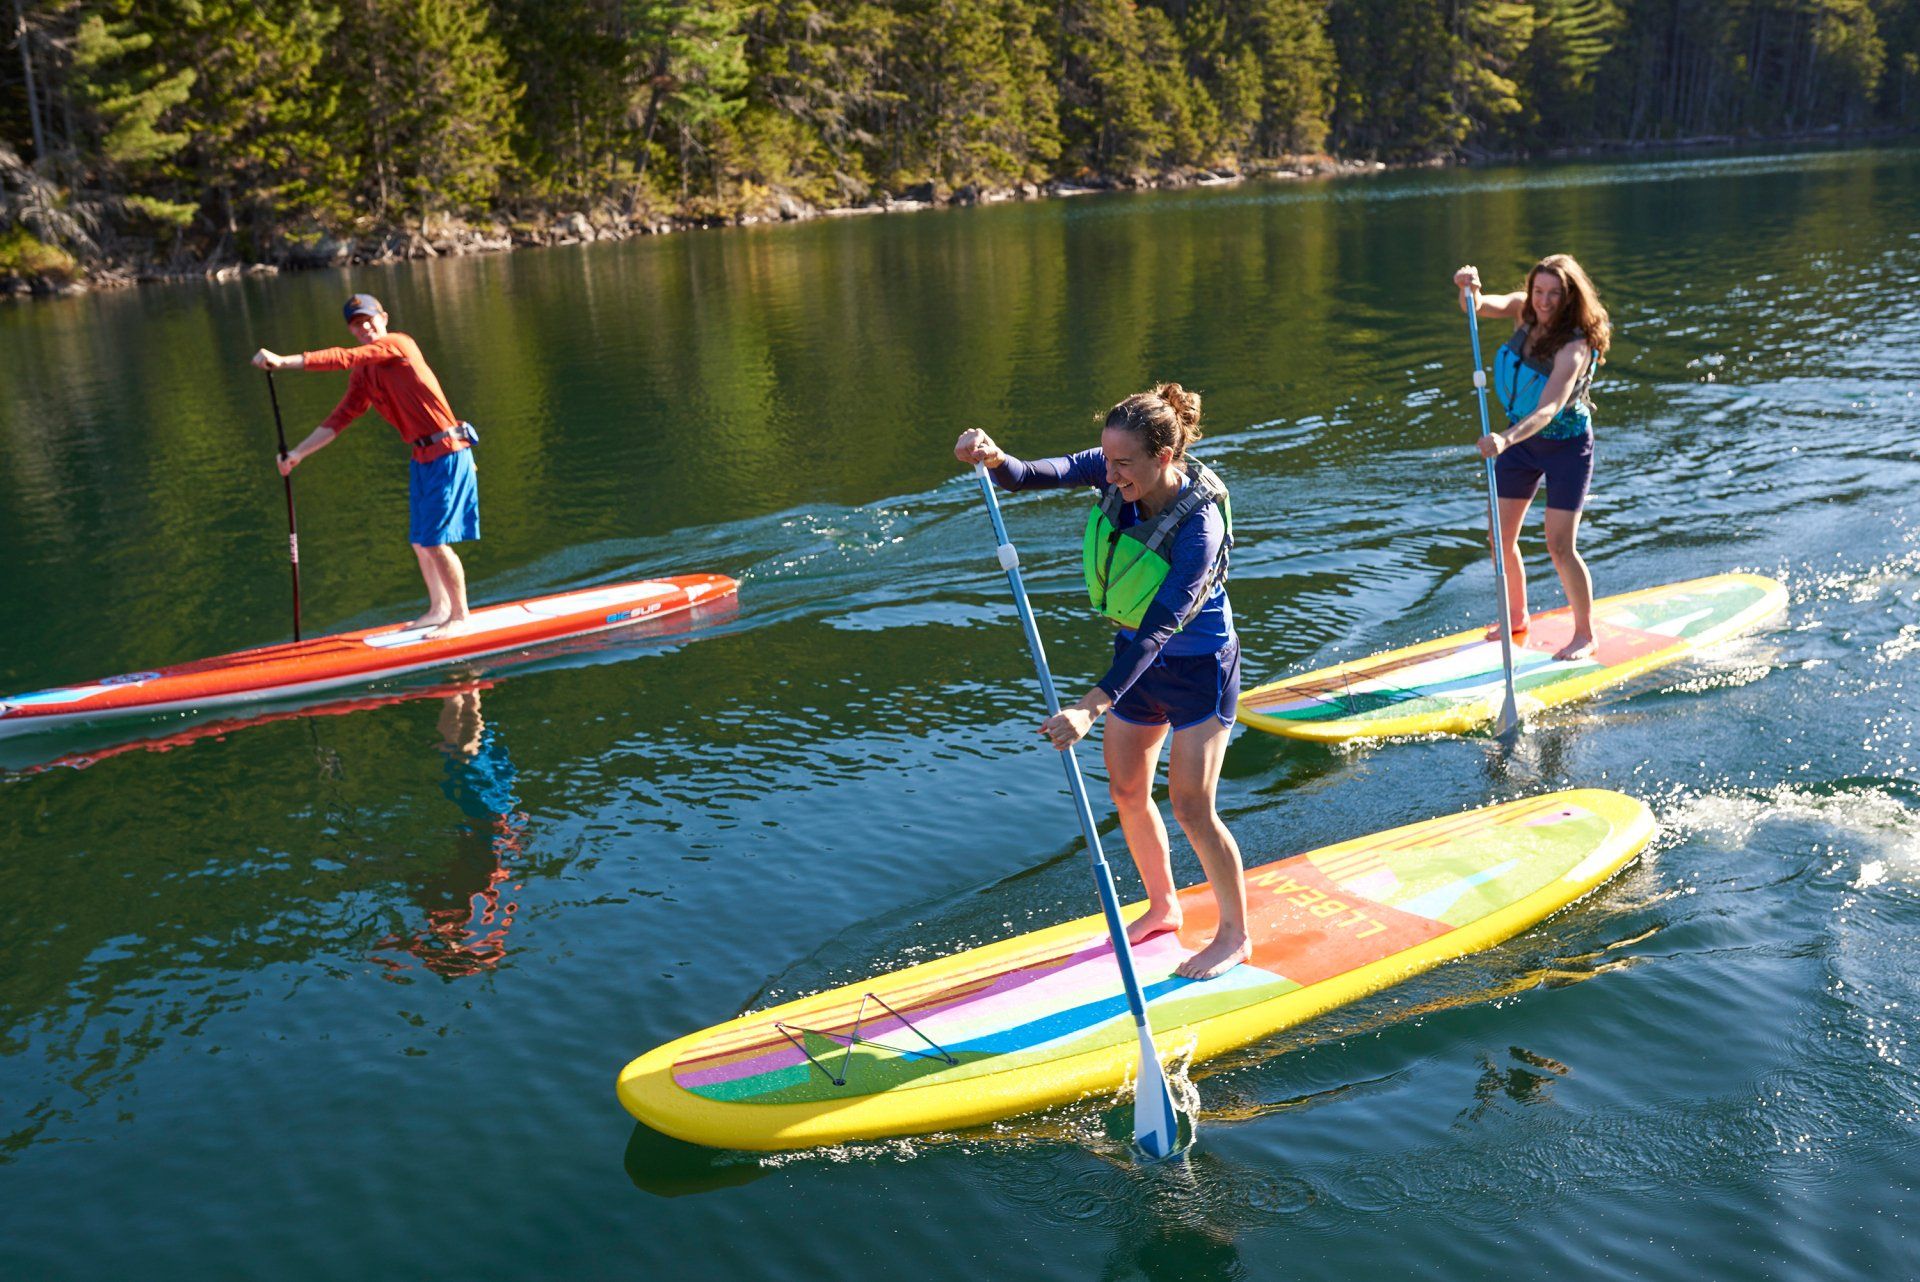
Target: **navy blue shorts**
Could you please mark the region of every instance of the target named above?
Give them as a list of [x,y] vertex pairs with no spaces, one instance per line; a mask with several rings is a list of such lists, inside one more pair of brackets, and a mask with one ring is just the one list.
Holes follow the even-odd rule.
[[410,477],[410,543],[427,548],[480,538],[476,471],[470,449],[463,449],[428,462],[412,462]]
[[[1229,726],[1235,722],[1240,691],[1240,655],[1236,637],[1216,653],[1197,655],[1160,655],[1111,708],[1108,714],[1135,725],[1170,725],[1176,732],[1201,723],[1212,717]],[[1130,644],[1116,637],[1115,658]]]
[[1533,499],[1544,478],[1549,509],[1578,512],[1585,506],[1593,470],[1594,456],[1594,437],[1590,430],[1577,437],[1558,440],[1533,437],[1507,448],[1495,460],[1496,491],[1502,499]]

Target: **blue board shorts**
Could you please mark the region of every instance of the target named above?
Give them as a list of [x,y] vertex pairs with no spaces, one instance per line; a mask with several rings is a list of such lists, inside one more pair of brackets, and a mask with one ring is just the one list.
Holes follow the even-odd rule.
[[480,538],[476,468],[470,447],[428,462],[411,462],[409,503],[411,544],[430,548]]
[[1505,449],[1495,460],[1496,491],[1502,499],[1532,499],[1544,479],[1549,509],[1578,512],[1585,506],[1594,465],[1594,437],[1590,430],[1576,437],[1561,439],[1530,438]]
[[[1230,727],[1236,719],[1240,687],[1240,654],[1236,636],[1221,649],[1208,655],[1168,655],[1163,651],[1111,708],[1108,714],[1135,726],[1170,725],[1176,732],[1215,718]],[[1116,636],[1115,658],[1131,643]]]

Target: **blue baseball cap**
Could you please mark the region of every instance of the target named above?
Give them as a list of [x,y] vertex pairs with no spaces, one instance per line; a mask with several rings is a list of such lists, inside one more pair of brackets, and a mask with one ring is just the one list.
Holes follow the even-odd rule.
[[373,295],[362,293],[349,297],[344,306],[344,318],[349,324],[356,317],[362,315],[377,315],[385,313],[385,309]]

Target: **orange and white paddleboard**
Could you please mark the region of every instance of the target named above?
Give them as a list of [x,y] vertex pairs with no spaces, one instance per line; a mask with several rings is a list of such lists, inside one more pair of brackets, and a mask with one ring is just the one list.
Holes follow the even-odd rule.
[[640,623],[736,595],[738,582],[724,575],[697,574],[593,588],[477,608],[464,628],[452,636],[429,638],[427,628],[380,627],[263,647],[180,664],[0,698],[0,737],[115,718],[210,708],[289,697],[442,667],[456,662]]

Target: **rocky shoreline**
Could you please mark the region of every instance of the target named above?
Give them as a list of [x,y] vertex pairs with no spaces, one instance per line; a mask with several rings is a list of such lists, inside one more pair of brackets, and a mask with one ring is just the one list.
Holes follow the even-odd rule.
[[1228,185],[1249,180],[1282,180],[1382,172],[1388,165],[1313,155],[1244,169],[1182,169],[1159,174],[1122,177],[1094,175],[1000,188],[966,187],[948,192],[928,183],[896,193],[882,193],[859,206],[821,208],[779,192],[759,205],[725,217],[695,218],[617,209],[549,211],[518,218],[499,216],[487,221],[442,220],[423,229],[381,230],[354,236],[324,237],[309,245],[287,243],[261,261],[247,262],[226,254],[195,261],[113,262],[91,266],[77,278],[0,276],[0,297],[50,297],[150,283],[227,282],[278,272],[503,252],[519,249],[575,245],[721,227],[762,225],[1077,196],[1100,192]]
[[[445,219],[421,229],[382,229],[351,236],[324,237],[308,245],[287,241],[259,261],[242,261],[228,251],[203,259],[91,264],[76,278],[0,276],[0,297],[49,297],[149,283],[230,282],[250,275],[573,245],[713,228],[761,225],[1076,196],[1123,190],[1148,190],[1379,173],[1391,170],[1526,161],[1529,155],[1475,152],[1471,155],[1392,164],[1319,155],[1292,157],[1234,168],[1190,168],[1129,176],[1088,175],[1003,187],[964,187],[950,192],[930,182],[847,207],[817,207],[786,193],[773,193],[756,205],[724,215],[697,217],[612,208],[499,215],[484,221]],[[1770,137],[1708,136],[1640,142],[1602,142],[1550,150],[1537,158],[1563,159],[1576,156],[1664,150],[1724,150],[1770,144],[1858,143],[1910,136],[1906,129],[1845,130],[1829,127]]]

